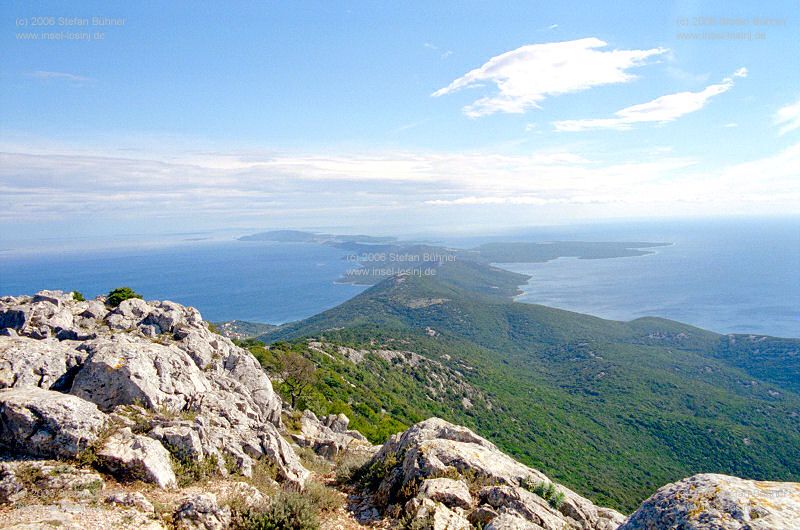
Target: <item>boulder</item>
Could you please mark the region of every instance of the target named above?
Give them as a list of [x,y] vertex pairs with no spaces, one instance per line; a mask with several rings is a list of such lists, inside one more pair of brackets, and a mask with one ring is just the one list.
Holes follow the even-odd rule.
[[94,404],[77,397],[35,387],[0,390],[0,444],[13,451],[36,456],[62,458],[73,458],[93,444],[107,425],[107,417]]
[[43,290],[36,293],[32,298],[32,303],[43,302],[47,302],[60,308],[64,303],[65,304],[74,300],[73,297],[72,292],[66,293],[59,290]]
[[150,311],[150,307],[144,300],[136,298],[132,298],[123,301],[113,310],[106,315],[105,322],[110,328],[116,330],[132,330],[138,326],[148,315]]
[[[387,507],[420,492],[426,480],[457,476],[486,487],[479,493],[481,502],[499,513],[511,512],[529,522],[548,528],[572,527],[589,530],[607,530],[623,519],[622,515],[610,509],[598,509],[591,502],[562,486],[557,489],[564,494],[564,501],[558,510],[553,509],[548,503],[522,486],[532,482],[551,482],[545,475],[518,462],[503,453],[493,444],[464,427],[454,425],[437,418],[431,418],[413,426],[403,433],[391,437],[371,460],[370,467],[386,470],[374,491],[374,500],[378,506]],[[387,469],[386,462],[393,463]]]
[[[544,499],[524,489],[510,486],[493,486],[481,489],[478,494],[479,499],[485,504],[505,513],[510,513],[546,529],[558,529],[563,527],[565,519],[561,513],[551,507]],[[579,528],[584,526],[574,525]]]
[[468,485],[462,480],[455,480],[447,478],[437,478],[433,479],[427,479],[423,481],[417,497],[430,499],[436,502],[440,502],[450,508],[458,507],[466,509],[470,508],[472,504],[472,497],[470,493]]
[[61,388],[67,383],[68,375],[80,366],[86,354],[75,349],[72,344],[51,339],[38,340],[27,337],[5,337],[0,337],[0,388],[30,387],[51,388]]
[[141,404],[149,408],[164,408],[176,412],[188,409],[191,403],[201,395],[211,390],[210,383],[188,355],[180,348],[142,341],[126,335],[109,337],[86,342],[84,347],[88,353],[82,368],[75,377],[70,393],[97,404],[101,410],[108,411],[119,405]]
[[463,513],[452,510],[443,504],[429,499],[414,499],[418,502],[411,502],[407,509],[413,516],[411,527],[426,530],[471,530],[472,527],[469,521],[464,517]]
[[[300,419],[301,428],[299,434],[292,434],[292,438],[299,446],[312,448],[315,453],[330,460],[334,460],[344,451],[352,452],[357,451],[371,454],[376,451],[366,438],[356,431],[348,431],[349,419],[343,414],[326,416],[322,421],[310,410],[305,410]],[[337,430],[332,429],[329,425],[334,425]]]
[[173,515],[173,526],[179,530],[222,530],[229,527],[231,519],[231,513],[228,507],[220,507],[217,503],[217,498],[212,494],[196,494],[185,498]]
[[180,459],[198,461],[204,459],[206,455],[203,446],[199,432],[202,428],[196,429],[194,425],[187,422],[174,422],[174,425],[158,425],[148,432],[148,436],[159,441]]
[[489,524],[485,526],[485,530],[545,530],[541,526],[511,513],[503,513],[491,520]]
[[800,483],[751,481],[719,474],[699,474],[662,487],[621,525],[618,530],[639,530],[660,528],[733,530],[796,530],[800,522]]
[[123,479],[140,480],[153,483],[162,488],[168,488],[176,486],[177,482],[171,463],[169,452],[157,441],[142,435],[133,434],[130,428],[123,428],[112,434],[97,452],[96,456],[98,465],[112,474]]
[[104,501],[108,504],[129,507],[133,507],[145,513],[153,514],[155,510],[153,504],[149,501],[145,495],[140,492],[118,492],[107,496]]
[[0,504],[7,504],[17,502],[29,494],[43,496],[58,497],[63,492],[86,493],[90,496],[95,492],[103,489],[104,483],[100,475],[92,471],[84,469],[79,469],[67,464],[42,461],[16,461],[0,463]]
[[322,424],[329,428],[336,433],[345,433],[349,425],[349,418],[345,415],[342,412],[337,415],[332,414],[322,418]]

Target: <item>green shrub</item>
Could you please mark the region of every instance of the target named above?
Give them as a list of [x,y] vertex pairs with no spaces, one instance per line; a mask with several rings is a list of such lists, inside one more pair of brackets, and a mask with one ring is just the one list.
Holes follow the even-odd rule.
[[303,494],[309,501],[314,509],[319,513],[325,514],[334,511],[343,504],[342,499],[336,491],[320,483],[312,481],[307,481]]
[[339,458],[337,462],[335,477],[336,483],[341,485],[352,482],[359,473],[362,468],[367,465],[370,459],[370,455],[364,452],[351,452],[345,451]]
[[83,294],[79,291],[74,291],[73,290],[72,295],[73,300],[80,302],[85,301],[85,298]]
[[534,482],[528,479],[522,481],[521,485],[529,491],[537,495],[548,502],[551,507],[557,510],[562,506],[565,500],[565,495],[561,490],[560,492],[552,482]]
[[250,530],[315,530],[319,528],[319,521],[313,505],[309,499],[296,492],[287,492],[283,491],[274,497],[267,508],[261,512],[251,512],[243,517],[243,528]]
[[142,299],[142,296],[128,287],[118,287],[109,292],[106,298],[106,304],[111,307],[117,307],[122,301],[134,298]]
[[191,458],[183,456],[167,443],[166,445],[171,454],[173,467],[179,487],[185,487],[192,484],[204,481],[218,474],[219,463],[216,455],[210,455],[201,460]]

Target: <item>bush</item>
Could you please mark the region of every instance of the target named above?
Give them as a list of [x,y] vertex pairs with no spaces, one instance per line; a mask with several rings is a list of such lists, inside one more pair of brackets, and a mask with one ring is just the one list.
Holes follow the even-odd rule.
[[522,484],[523,487],[547,501],[551,507],[557,510],[562,506],[565,500],[565,495],[562,491],[558,491],[555,485],[550,482],[533,482],[529,480],[525,480]]
[[111,307],[117,307],[122,301],[134,298],[142,299],[142,296],[128,287],[119,287],[110,291],[106,298],[106,304]]
[[76,301],[80,302],[85,301],[85,298],[83,294],[79,291],[73,291],[72,293],[72,297],[74,301]]
[[216,455],[210,455],[201,460],[187,457],[178,453],[172,446],[166,448],[170,451],[173,467],[179,487],[184,487],[201,482],[219,474],[219,465]]
[[319,528],[319,523],[315,509],[311,502],[300,494],[295,492],[282,492],[274,497],[264,512],[251,512],[243,517],[243,528],[250,530],[315,530]]
[[346,452],[338,459],[335,478],[336,483],[341,485],[350,483],[355,480],[355,477],[359,474],[360,470],[365,467],[371,458],[370,454],[358,452]]
[[307,481],[303,494],[308,499],[315,511],[323,514],[333,512],[343,504],[342,499],[335,490],[320,483],[312,481]]

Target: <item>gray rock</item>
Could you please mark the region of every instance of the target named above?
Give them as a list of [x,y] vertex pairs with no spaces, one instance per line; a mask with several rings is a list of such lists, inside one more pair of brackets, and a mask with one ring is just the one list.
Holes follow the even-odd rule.
[[171,463],[169,452],[157,441],[145,436],[133,434],[129,428],[123,428],[111,435],[97,452],[97,461],[100,466],[116,476],[125,479],[136,479],[153,483],[162,488],[168,488],[176,486],[177,482]]
[[48,389],[52,387],[58,388],[69,372],[77,368],[82,362],[86,354],[75,349],[69,344],[50,339],[38,340],[27,337],[0,337],[0,388],[37,387]]
[[510,513],[504,513],[492,519],[492,520],[485,528],[485,530],[546,530],[541,526],[525,519]]
[[412,528],[430,530],[471,530],[472,526],[462,512],[452,510],[443,504],[427,499],[415,499],[416,502],[410,502],[406,508],[408,512],[413,514]]
[[134,328],[146,318],[150,311],[150,307],[143,299],[132,298],[123,301],[112,311],[105,317],[105,321],[111,329],[122,330],[130,330]]
[[99,433],[103,431],[107,425],[107,417],[93,404],[77,397],[35,387],[0,390],[0,444],[13,451],[38,456],[61,458],[73,458],[96,441]]
[[375,502],[380,506],[386,506],[391,499],[403,497],[400,493],[427,479],[465,473],[484,484],[494,484],[483,492],[480,500],[500,513],[510,511],[532,523],[549,528],[573,527],[589,530],[608,530],[624,517],[610,509],[598,510],[591,502],[562,486],[557,487],[566,497],[559,511],[554,510],[541,498],[521,487],[523,481],[550,482],[545,475],[518,462],[503,453],[493,444],[464,427],[457,426],[437,418],[432,418],[413,426],[403,433],[391,437],[373,458],[372,463],[379,463],[388,458],[399,463],[386,472],[374,495]]
[[325,417],[321,420],[322,424],[329,428],[336,433],[345,433],[349,425],[349,418],[341,412],[340,414],[336,415],[332,414]]
[[[266,374],[253,356],[227,339],[211,332],[196,309],[171,302],[147,302],[132,298],[111,311],[98,300],[78,302],[65,295],[43,293],[35,300],[29,297],[5,297],[0,300],[0,319],[14,326],[13,330],[24,338],[0,337],[0,386],[40,385],[67,392],[97,405],[103,411],[112,412],[116,422],[162,441],[181,452],[201,458],[216,454],[223,469],[223,454],[230,456],[245,476],[249,474],[256,459],[267,458],[273,462],[292,487],[300,488],[308,473],[275,428],[281,426],[282,403]],[[138,421],[117,412],[119,406],[144,405],[148,417]],[[54,336],[64,340],[59,343],[49,338]],[[3,348],[9,351],[4,360]]]
[[[341,452],[364,452],[370,454],[376,451],[367,439],[355,431],[347,431],[349,420],[344,414],[330,415],[321,420],[310,410],[305,410],[300,418],[301,430],[300,434],[293,434],[292,439],[299,445],[303,447],[310,447],[319,455],[330,460],[335,460]],[[339,430],[335,431],[328,425],[335,425]]]
[[97,404],[101,410],[108,411],[119,405],[142,404],[149,408],[164,408],[177,412],[189,408],[190,403],[200,395],[211,390],[211,384],[186,353],[177,347],[142,341],[125,335],[99,339],[86,343],[85,347],[89,354],[75,378],[70,393]]
[[[561,529],[565,523],[565,519],[562,514],[550,507],[546,501],[538,496],[524,489],[510,486],[495,486],[483,488],[478,494],[480,501],[500,511],[512,514],[546,529]],[[573,525],[579,528],[586,526]]]
[[469,514],[468,519],[473,526],[480,528],[486,527],[492,520],[498,516],[498,512],[488,505],[481,505]]
[[464,481],[446,478],[424,479],[417,497],[430,499],[436,502],[440,502],[449,508],[460,507],[468,510],[472,504],[472,497],[470,493],[469,488]]
[[206,455],[201,441],[201,437],[198,431],[203,428],[198,429],[192,424],[186,424],[189,422],[176,422],[176,425],[156,426],[147,435],[159,441],[178,457],[187,460],[199,461],[204,459]]
[[59,290],[41,290],[32,297],[32,303],[43,302],[47,302],[58,307],[59,307],[73,300],[72,292],[66,293]]
[[104,483],[101,475],[89,470],[76,468],[70,465],[41,461],[0,462],[0,504],[15,503],[31,493],[41,496],[57,496],[62,492],[67,491],[76,493],[85,492],[89,495],[104,488]]
[[686,530],[797,530],[800,520],[800,484],[784,482],[762,482],[715,474],[699,474],[661,488],[641,505],[639,509],[626,520],[619,530],[638,530],[662,528],[678,528]]
[[226,507],[219,507],[216,497],[212,494],[195,494],[184,499],[173,516],[173,523],[175,528],[181,530],[222,530],[228,528],[231,518],[230,508]]
[[149,501],[145,495],[140,492],[118,492],[107,496],[105,500],[107,504],[130,507],[133,507],[145,513],[153,514],[155,510],[153,504]]

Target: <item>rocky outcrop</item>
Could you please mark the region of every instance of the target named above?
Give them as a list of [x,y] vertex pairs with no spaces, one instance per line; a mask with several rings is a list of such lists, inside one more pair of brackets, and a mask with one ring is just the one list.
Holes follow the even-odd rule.
[[62,342],[51,338],[38,340],[27,337],[14,337],[0,341],[0,388],[29,387],[38,387],[46,389],[63,387],[67,385],[66,376],[82,363],[86,356],[85,352],[77,351],[69,341]]
[[220,507],[217,503],[216,497],[212,494],[196,494],[190,496],[183,500],[173,517],[173,523],[175,528],[179,530],[223,530],[229,527],[231,516],[230,509],[226,507]]
[[35,387],[0,390],[0,443],[11,450],[35,456],[71,459],[97,442],[98,435],[108,426],[108,418],[92,403],[77,397]]
[[421,499],[429,499],[435,502],[440,502],[449,507],[459,507],[465,509],[469,509],[474,503],[467,484],[462,480],[455,480],[447,478],[424,479],[417,495]]
[[[166,486],[172,482],[164,469],[153,474],[147,465],[132,470],[128,465],[141,460],[138,455],[130,461],[131,452],[159,453],[157,446],[174,450],[179,458],[201,460],[214,455],[223,473],[225,461],[235,463],[243,475],[249,475],[255,459],[269,458],[282,478],[296,488],[302,488],[308,473],[280,433],[282,403],[255,357],[227,339],[211,332],[196,309],[165,301],[126,300],[111,310],[99,300],[75,302],[71,293],[44,290],[32,297],[0,297],[0,384],[4,413],[0,442],[13,451],[67,459],[95,440],[99,429],[107,427],[128,441],[104,452],[108,467],[131,473]],[[50,392],[39,405],[31,392]],[[136,408],[144,412],[134,421],[125,415]],[[35,436],[42,444],[19,442]],[[136,428],[129,436],[119,428]]]
[[139,492],[119,492],[109,495],[105,499],[105,503],[118,506],[133,507],[144,513],[150,514],[154,514],[155,510],[153,504],[149,501],[145,495]]
[[339,454],[345,451],[352,453],[361,452],[370,455],[377,451],[377,447],[373,446],[362,434],[357,431],[347,429],[350,420],[343,414],[325,416],[320,420],[311,410],[305,410],[300,419],[300,434],[292,434],[292,438],[299,446],[312,448],[318,454],[330,460],[335,460]]
[[647,530],[665,528],[679,528],[687,530],[795,530],[800,527],[800,483],[751,481],[719,474],[699,474],[663,487],[643,503],[639,509],[625,521],[619,530]]
[[0,463],[0,504],[7,504],[19,501],[29,495],[48,496],[56,496],[62,491],[79,492],[90,492],[102,490],[104,486],[104,481],[100,475],[91,471],[76,468],[70,465],[49,463],[40,461],[17,461]]
[[159,442],[145,436],[135,434],[128,428],[123,428],[111,434],[96,453],[97,461],[100,466],[116,476],[131,480],[140,480],[153,483],[163,488],[168,488],[176,486],[176,477],[171,464],[169,452]]
[[434,506],[440,505],[459,516],[498,528],[519,520],[533,528],[556,529],[609,530],[617,528],[624,518],[622,514],[595,506],[592,502],[562,486],[556,486],[559,503],[551,502],[530,491],[532,485],[551,483],[545,475],[514,460],[497,449],[493,444],[464,427],[456,426],[436,417],[414,425],[403,433],[393,436],[372,459],[369,469],[374,485],[374,502],[388,512],[395,512],[398,505],[407,516],[426,519],[420,524],[427,525]]

